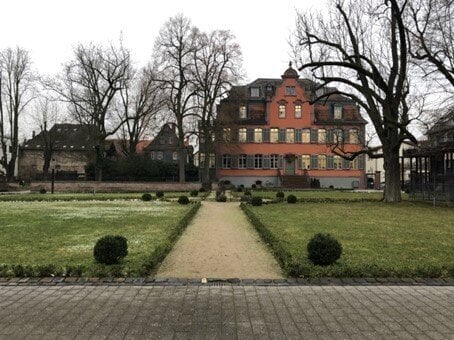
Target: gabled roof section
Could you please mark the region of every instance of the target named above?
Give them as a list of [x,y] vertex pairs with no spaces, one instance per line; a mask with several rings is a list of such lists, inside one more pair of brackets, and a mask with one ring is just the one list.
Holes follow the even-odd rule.
[[[92,150],[97,143],[97,131],[95,126],[82,124],[56,124],[49,130],[53,143],[53,150]],[[44,133],[42,131],[34,137],[24,142],[23,150],[39,150],[44,148]]]

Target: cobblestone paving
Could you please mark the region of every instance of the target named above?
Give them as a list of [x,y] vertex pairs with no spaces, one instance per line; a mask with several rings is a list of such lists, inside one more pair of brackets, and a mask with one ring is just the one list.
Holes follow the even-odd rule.
[[0,339],[30,338],[131,339],[135,338],[194,339],[246,339],[253,338],[276,339],[290,338],[351,339],[383,338],[390,339],[454,339],[454,287],[450,286],[251,286],[94,286],[12,286],[0,286]]

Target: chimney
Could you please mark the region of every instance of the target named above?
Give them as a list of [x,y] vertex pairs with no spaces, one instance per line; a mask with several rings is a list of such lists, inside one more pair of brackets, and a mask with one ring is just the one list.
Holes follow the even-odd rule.
[[33,129],[32,134],[32,138],[35,138],[35,132]]

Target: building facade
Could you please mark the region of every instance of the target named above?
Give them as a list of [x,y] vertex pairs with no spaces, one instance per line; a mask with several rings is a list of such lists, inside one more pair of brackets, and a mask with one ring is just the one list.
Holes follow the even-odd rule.
[[310,105],[309,101],[315,96],[314,89],[316,84],[309,80],[299,78],[298,73],[290,66],[279,79],[258,79],[248,85],[233,87],[228,97],[220,102],[218,109],[218,123],[221,127],[216,140],[216,174],[218,180],[230,181],[232,184],[250,186],[254,184],[272,187],[299,187],[303,188],[313,186],[341,188],[365,188],[365,159],[363,154],[352,161],[346,160],[332,151],[336,149],[341,154],[360,151],[363,147],[364,132],[366,121],[361,117],[357,105],[351,100],[335,93],[335,88],[324,89],[325,93],[333,93],[323,100]]
[[[178,137],[177,137],[175,124],[169,123],[163,126],[157,135],[143,150],[143,155],[148,155],[153,160],[163,161],[168,162],[178,163],[179,157]],[[189,143],[185,143],[185,150],[186,163],[193,163],[193,147]]]

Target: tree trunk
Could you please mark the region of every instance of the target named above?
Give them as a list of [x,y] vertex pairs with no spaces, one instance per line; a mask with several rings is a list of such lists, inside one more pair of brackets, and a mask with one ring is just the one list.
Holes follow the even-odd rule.
[[179,182],[181,183],[185,183],[185,170],[186,154],[184,144],[184,139],[182,142],[180,140],[179,145],[180,143],[179,152]]
[[391,150],[387,150],[383,149],[385,176],[385,180],[384,201],[388,203],[396,203],[401,202],[401,192],[400,171],[399,154]]
[[95,170],[95,181],[101,182],[102,181],[102,177],[103,159],[103,151],[101,146],[99,145],[95,147],[96,151]]

